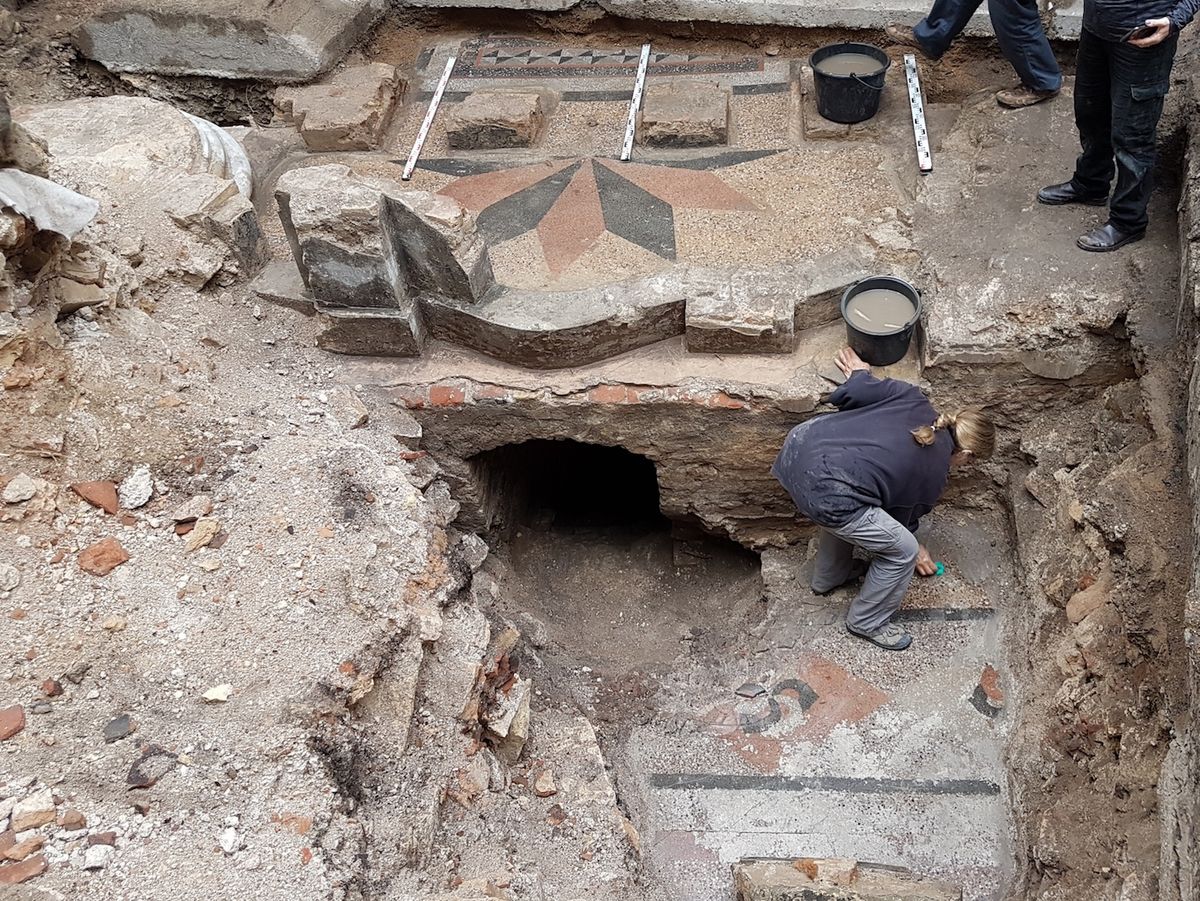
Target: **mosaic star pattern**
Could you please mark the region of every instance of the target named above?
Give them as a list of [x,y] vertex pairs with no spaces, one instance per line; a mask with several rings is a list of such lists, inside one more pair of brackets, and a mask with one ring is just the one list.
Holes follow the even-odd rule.
[[677,166],[628,163],[590,157],[554,161],[467,175],[440,190],[477,214],[478,227],[489,240],[499,244],[536,229],[550,273],[557,276],[588,251],[606,231],[670,261],[676,259],[675,209],[762,211],[757,204],[725,183],[715,172],[687,164]]

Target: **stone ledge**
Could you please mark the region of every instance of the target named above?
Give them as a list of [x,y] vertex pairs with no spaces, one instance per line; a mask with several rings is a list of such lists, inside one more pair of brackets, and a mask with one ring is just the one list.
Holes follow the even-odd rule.
[[202,6],[187,0],[157,0],[151,5],[134,2],[111,7],[86,22],[73,37],[81,54],[116,72],[207,76],[221,78],[253,78],[276,82],[306,82],[330,68],[377,23],[387,5],[381,0],[217,0]]

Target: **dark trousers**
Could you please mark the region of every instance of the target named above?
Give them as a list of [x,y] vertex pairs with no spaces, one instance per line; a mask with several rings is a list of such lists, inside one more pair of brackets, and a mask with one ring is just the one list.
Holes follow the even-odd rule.
[[[989,0],[989,15],[1002,53],[1016,71],[1025,86],[1040,91],[1056,91],[1062,86],[1062,75],[1042,25],[1036,0]],[[915,26],[914,33],[922,47],[933,59],[942,56],[965,27],[983,0],[936,0],[928,16]]]
[[1074,106],[1082,150],[1071,182],[1079,194],[1089,197],[1108,196],[1115,173],[1116,183],[1109,204],[1109,222],[1125,231],[1142,231],[1148,224],[1147,210],[1152,187],[1151,174],[1155,159],[1156,131],[1169,85],[1178,38],[1176,34],[1154,47],[1142,49],[1125,42],[1107,41],[1084,29],[1079,41]]

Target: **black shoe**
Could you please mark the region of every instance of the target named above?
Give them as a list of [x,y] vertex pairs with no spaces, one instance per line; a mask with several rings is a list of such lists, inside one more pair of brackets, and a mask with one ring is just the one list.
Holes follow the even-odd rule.
[[1048,186],[1038,191],[1037,200],[1041,203],[1051,205],[1080,204],[1092,206],[1105,206],[1109,200],[1108,196],[1086,197],[1080,195],[1070,181],[1064,183]]
[[1127,232],[1110,223],[1106,224],[1079,238],[1076,243],[1081,249],[1091,252],[1109,252],[1114,251],[1128,244],[1141,240],[1145,235],[1145,230]]

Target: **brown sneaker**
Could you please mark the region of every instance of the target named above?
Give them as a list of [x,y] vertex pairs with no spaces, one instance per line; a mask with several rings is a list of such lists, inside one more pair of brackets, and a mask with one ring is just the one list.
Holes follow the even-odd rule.
[[1058,95],[1059,90],[1039,91],[1023,85],[1016,88],[1003,90],[996,93],[996,100],[1001,106],[1011,109],[1018,109],[1032,106],[1050,99]]
[[916,38],[913,27],[899,24],[888,24],[884,30],[886,35],[893,43],[916,49],[923,57],[932,58]]

